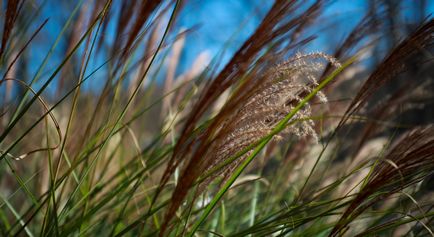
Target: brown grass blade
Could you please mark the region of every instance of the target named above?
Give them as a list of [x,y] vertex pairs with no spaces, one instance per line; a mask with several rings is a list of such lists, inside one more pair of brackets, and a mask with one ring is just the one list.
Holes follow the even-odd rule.
[[434,134],[434,126],[430,126],[415,129],[400,138],[392,148],[385,155],[374,168],[366,184],[360,191],[343,214],[331,232],[329,236],[336,236],[341,235],[346,231],[349,224],[361,214],[374,204],[407,187],[420,181],[429,175],[434,168],[434,137],[431,135]]
[[340,123],[340,125],[344,124],[350,116],[362,108],[367,102],[369,97],[375,93],[378,89],[395,78],[395,76],[405,70],[407,66],[406,62],[414,57],[413,56],[419,52],[423,51],[426,47],[430,47],[434,42],[434,19],[431,19],[420,27],[412,34],[404,40],[394,49],[391,52],[375,70],[363,85],[353,100],[345,113],[344,117]]
[[[193,145],[202,140],[206,135],[214,132],[218,124],[231,110],[229,105],[214,121],[212,125],[201,135],[191,139],[190,135],[197,125],[198,121],[216,99],[228,88],[239,80],[247,71],[252,62],[256,60],[267,44],[276,43],[275,47],[283,43],[282,37],[293,33],[293,29],[299,26],[308,18],[315,18],[320,10],[322,6],[323,1],[318,1],[301,14],[297,15],[296,10],[302,5],[301,1],[292,0],[290,1],[276,1],[271,8],[261,23],[252,35],[235,54],[229,62],[217,76],[208,84],[199,97],[190,114],[187,118],[186,122],[175,148],[174,153],[164,173],[160,183],[160,189],[167,181],[176,168],[191,150]],[[200,146],[200,150],[195,152],[194,159],[199,159],[204,151],[205,146]],[[256,65],[256,69],[250,69],[254,72],[258,73],[261,67],[263,67],[271,62],[263,62],[262,65]],[[192,180],[186,176],[184,181],[187,188],[191,185]],[[192,177],[196,177],[200,170],[193,169]],[[179,193],[179,197],[184,197],[186,193]],[[249,76],[250,80],[255,76]],[[298,31],[302,30],[299,27]]]
[[18,16],[22,8],[24,1],[20,0],[11,0],[7,2],[3,31],[2,38],[2,40],[0,50],[0,58],[3,56],[6,46]]

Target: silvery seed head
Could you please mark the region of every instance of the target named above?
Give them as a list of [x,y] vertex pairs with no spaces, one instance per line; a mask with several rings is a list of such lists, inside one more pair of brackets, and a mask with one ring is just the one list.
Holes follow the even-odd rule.
[[[220,132],[224,131],[224,135],[219,137],[213,142],[205,156],[204,169],[208,171],[217,165],[233,156],[245,148],[261,139],[269,134],[276,125],[280,121],[298,105],[302,99],[318,85],[318,79],[328,62],[335,67],[340,66],[336,59],[323,53],[312,53],[308,54],[297,54],[292,58],[287,61],[269,69],[263,74],[261,84],[254,89],[255,91],[246,100],[241,102],[233,114],[232,114],[222,123]],[[314,122],[310,119],[312,111],[310,105],[306,104],[303,108],[299,110],[289,122],[289,124],[281,133],[274,136],[273,139],[278,140],[286,136],[293,135],[300,137],[311,136],[315,138],[317,137],[314,127]],[[224,168],[207,179],[201,186],[206,186],[217,177],[222,176],[225,180],[238,165],[242,161],[248,156],[250,152],[248,152]],[[322,102],[328,101],[323,93],[318,93],[317,98]]]

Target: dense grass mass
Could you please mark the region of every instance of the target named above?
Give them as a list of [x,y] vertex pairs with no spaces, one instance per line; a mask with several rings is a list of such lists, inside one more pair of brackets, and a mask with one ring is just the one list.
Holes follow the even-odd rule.
[[[356,14],[363,15],[356,24],[348,26],[353,17],[345,11],[345,1],[239,1],[257,12],[244,22],[238,22],[238,30],[225,38],[225,44],[212,59],[206,51],[195,54],[196,60],[186,60],[196,51],[190,40],[201,36],[199,29],[208,23],[186,28],[182,19],[202,4],[192,0],[155,0],[151,1],[101,0],[56,1],[51,0],[1,0],[0,93],[0,236],[434,236],[434,37],[434,20],[428,11],[429,1],[366,1]],[[246,35],[243,29],[250,19],[258,20],[255,29]],[[341,9],[335,14],[329,14],[330,9]]]

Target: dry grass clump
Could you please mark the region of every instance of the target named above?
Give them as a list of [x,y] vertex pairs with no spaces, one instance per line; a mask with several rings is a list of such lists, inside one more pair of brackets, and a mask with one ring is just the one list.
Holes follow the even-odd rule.
[[348,230],[347,226],[367,209],[378,202],[407,187],[420,181],[432,172],[434,168],[434,137],[433,139],[434,129],[433,125],[414,129],[401,137],[395,143],[387,152],[383,157],[379,157],[373,166],[371,171],[366,178],[364,185],[351,202],[331,232],[329,236],[340,236]]
[[[250,97],[244,101],[240,101],[237,105],[235,112],[229,115],[222,124],[216,136],[204,157],[202,161],[202,170],[208,172],[213,168],[229,159],[247,147],[257,142],[262,138],[268,135],[277,124],[280,121],[293,110],[296,105],[303,99],[303,95],[310,93],[313,88],[318,85],[317,79],[324,68],[324,62],[329,62],[336,67],[341,66],[334,58],[322,53],[311,53],[309,54],[299,54],[285,62],[270,69],[265,73],[260,81],[261,85],[256,88]],[[284,135],[294,135],[300,137],[310,136],[317,137],[314,127],[314,122],[310,118],[312,112],[309,104],[307,104],[289,121],[289,125],[279,134],[273,137],[274,140],[282,139]],[[249,155],[251,150],[241,157],[237,159],[229,165],[210,176],[201,186],[205,187],[217,177],[221,176],[224,182],[230,175],[240,162],[241,162]],[[327,101],[326,96],[318,92],[317,96],[322,103]]]
[[[434,19],[425,12],[429,3],[421,0],[417,9],[404,1],[373,0],[354,12],[345,10],[350,4],[341,7],[342,1],[314,0],[242,1],[252,13],[231,37],[206,23],[188,27],[192,11],[208,9],[202,1],[161,0],[151,1],[106,0],[86,1],[34,1],[10,0],[2,2],[0,58],[0,121],[0,236],[243,236],[418,236],[433,235],[434,218],[433,187],[434,154],[433,71]],[[214,57],[214,48],[204,49],[194,43],[202,40],[202,27],[211,28],[211,33],[227,42]],[[312,48],[330,53],[304,53]],[[407,20],[414,13],[421,18]],[[197,53],[197,58],[190,62],[190,56]]]
[[[226,116],[214,135],[207,143],[208,148],[198,163],[192,160],[184,166],[184,174],[173,195],[174,198],[169,213],[179,207],[180,200],[177,191],[181,186],[184,190],[189,189],[182,180],[186,175],[190,175],[190,171],[193,163],[196,170],[201,170],[201,175],[208,174],[201,182],[194,196],[196,196],[203,192],[210,183],[217,178],[221,178],[220,185],[224,183],[243,160],[251,154],[252,149],[237,158],[237,154],[257,143],[271,132],[279,122],[297,106],[307,94],[318,85],[318,80],[325,67],[329,63],[335,67],[341,67],[336,59],[323,53],[315,53],[303,54],[299,53],[285,62],[273,67],[265,72],[259,79],[247,81],[244,83],[257,83],[254,85],[250,85],[251,91],[245,92],[242,99],[236,93],[227,101],[226,106],[231,105],[231,113],[222,113]],[[310,136],[317,137],[311,117],[312,109],[307,103],[303,108],[301,108],[289,122],[287,126],[281,133],[274,136],[273,140],[279,140],[288,135],[294,135],[300,137]],[[327,101],[326,96],[319,92],[316,97],[323,102]],[[220,166],[224,166],[217,170],[213,170]]]

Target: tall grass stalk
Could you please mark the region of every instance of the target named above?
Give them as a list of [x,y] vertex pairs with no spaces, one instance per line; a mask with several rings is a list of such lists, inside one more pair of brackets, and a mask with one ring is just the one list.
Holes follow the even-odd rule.
[[[198,5],[193,1],[178,0],[132,1],[115,0],[43,1],[8,0],[3,2],[0,17],[0,95],[0,236],[329,236],[432,236],[434,223],[432,182],[434,166],[433,64],[434,21],[428,13],[426,0],[410,6],[404,1],[373,0],[349,15],[345,12],[350,3],[294,0],[262,3],[251,1],[239,3],[203,1]],[[196,25],[189,22],[201,18],[208,6],[217,7],[225,5],[225,16],[239,5],[236,16],[222,29],[210,23],[219,21],[216,8]]]

